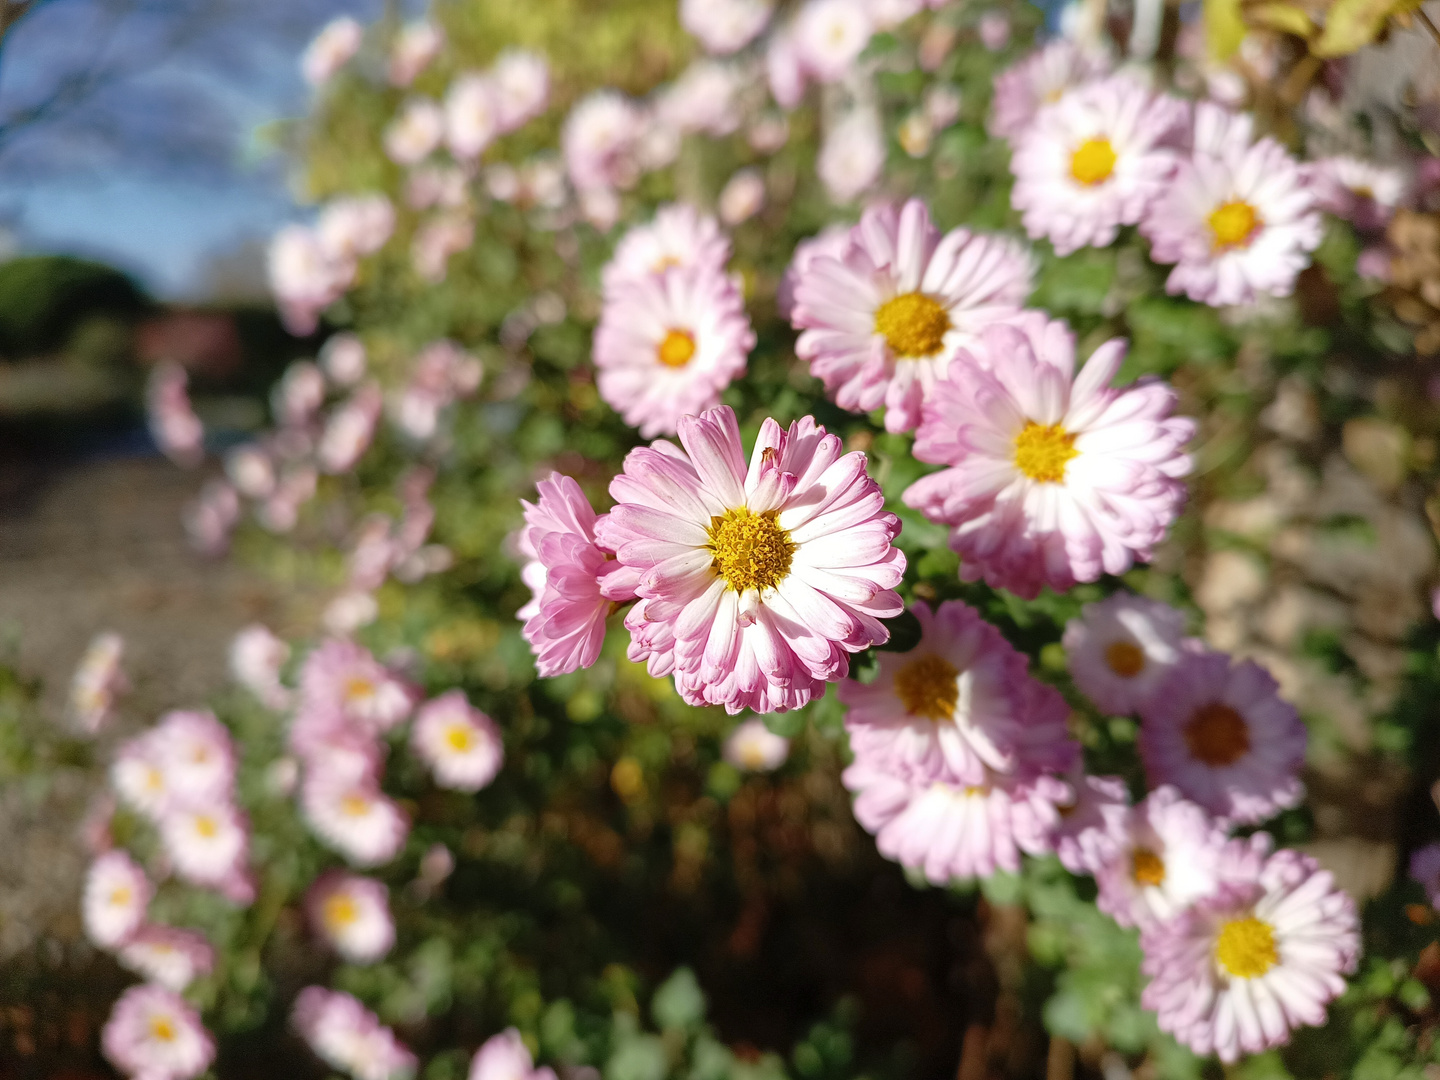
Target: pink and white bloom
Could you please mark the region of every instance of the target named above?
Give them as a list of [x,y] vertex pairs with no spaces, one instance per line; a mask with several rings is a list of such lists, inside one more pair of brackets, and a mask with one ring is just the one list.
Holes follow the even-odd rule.
[[307,427],[324,404],[326,393],[325,379],[317,366],[308,360],[299,360],[291,363],[271,392],[271,409],[277,423],[283,427],[298,428]]
[[816,172],[833,200],[841,204],[851,203],[875,186],[881,175],[886,159],[886,145],[879,114],[874,108],[861,105],[851,109],[827,130],[816,163]]
[[160,364],[153,370],[147,386],[147,416],[150,432],[156,446],[176,464],[186,468],[194,468],[204,461],[204,426],[193,410],[188,393],[188,374],[179,363],[168,361]]
[[795,19],[792,31],[795,49],[801,64],[812,77],[823,84],[836,82],[848,73],[871,38],[874,28],[872,20],[862,0],[806,0]]
[[1130,569],[1136,559],[1147,559],[1179,511],[1186,492],[1181,478],[1191,470],[1191,459],[1181,451],[1195,429],[1191,420],[1171,416],[1176,397],[1171,387],[1149,378],[1119,389],[1109,386],[1124,359],[1125,343],[1115,339],[1101,345],[1076,374],[1073,336],[1065,325],[1036,315],[1014,324],[986,327],[979,342],[960,352],[923,407],[914,450],[917,459],[952,466],[918,480],[902,498],[933,521],[951,526],[950,546],[963,556],[959,574],[1032,599],[1046,585],[1057,591]]
[[1127,834],[1130,796],[1124,781],[1119,777],[1090,775],[1078,767],[1065,779],[1071,794],[1057,805],[1059,819],[1054,829],[1053,840],[1057,856],[1066,869],[1075,874],[1093,874],[1105,863],[1116,857]]
[[731,248],[729,239],[713,216],[703,213],[688,203],[672,203],[660,207],[652,221],[630,228],[615,247],[613,256],[602,272],[602,282],[607,300],[615,297],[627,286],[661,276],[671,268],[688,268],[721,275],[730,258]]
[[163,846],[178,876],[187,882],[219,891],[239,903],[248,903],[253,897],[253,886],[247,879],[249,840],[248,824],[241,812],[228,804],[213,804],[205,806],[179,806],[168,809],[159,824]]
[[276,483],[276,473],[274,460],[265,448],[255,443],[247,443],[233,448],[226,452],[224,461],[226,476],[237,491],[246,498],[260,500],[267,498],[273,493]]
[[438,55],[445,43],[445,37],[442,29],[430,20],[417,20],[403,25],[392,44],[389,60],[388,77],[391,84],[401,88],[409,87]]
[[143,869],[124,850],[114,849],[95,858],[87,872],[82,899],[82,913],[86,935],[91,942],[103,949],[114,950],[130,939],[143,925],[153,889]]
[[281,682],[280,673],[290,656],[291,647],[258,622],[243,628],[232,641],[229,652],[229,665],[232,678],[270,709],[281,710],[287,708],[292,700],[291,691]]
[[682,417],[716,407],[725,388],[744,371],[756,339],[745,313],[738,283],[723,272],[675,267],[630,285],[606,301],[594,338],[593,351],[599,395],[646,438],[674,434]]
[[383,404],[383,396],[378,385],[371,383],[360,387],[349,398],[330,413],[316,447],[316,460],[322,470],[331,475],[343,474],[353,469],[372,443]]
[[365,377],[367,361],[366,350],[362,339],[352,333],[340,333],[329,337],[319,351],[319,366],[332,385],[339,388],[349,388],[357,385]]
[[1165,603],[1121,592],[1105,600],[1085,605],[1079,617],[1068,622],[1062,642],[1067,654],[1069,670],[1077,686],[1104,712],[1123,716],[1140,708],[1178,661],[1185,644],[1185,614]]
[[555,1072],[548,1067],[536,1068],[531,1055],[517,1029],[511,1027],[487,1040],[477,1051],[472,1059],[467,1080],[555,1080]]
[[672,83],[660,93],[656,111],[658,120],[681,134],[703,132],[717,136],[729,135],[738,129],[740,122],[738,99],[746,84],[744,73],[735,65],[708,60],[700,60],[693,63]]
[[407,101],[394,121],[384,130],[383,143],[386,154],[394,162],[403,166],[416,165],[437,149],[446,133],[446,115],[444,110],[430,98],[416,97]]
[[415,1074],[419,1064],[414,1055],[398,1041],[391,1029],[381,1024],[376,1016],[351,995],[319,986],[309,986],[297,996],[291,1015],[291,1023],[316,1055],[333,1068],[348,1073],[357,1080],[407,1080]]
[[1010,167],[1016,179],[1011,199],[1032,239],[1048,238],[1062,257],[1084,246],[1106,247],[1115,241],[1121,226],[1136,225],[1148,207],[1163,192],[1180,159],[1176,149],[1188,119],[1188,108],[1181,100],[1153,91],[1135,76],[1121,74],[1093,81],[1065,93],[1056,103],[1041,108],[1030,125],[1016,139]]
[[789,739],[771,732],[762,719],[755,717],[744,721],[735,727],[725,740],[722,750],[722,758],[731,765],[744,772],[771,772],[779,768],[788,758],[790,743]]
[[728,180],[717,199],[717,208],[724,223],[732,227],[751,218],[761,210],[765,204],[766,190],[764,178],[756,168],[746,168],[738,171]]
[[139,985],[128,988],[116,1002],[101,1034],[101,1044],[105,1057],[120,1071],[134,1080],[189,1080],[205,1072],[215,1060],[215,1043],[204,1027],[196,1010],[171,990],[159,985]]
[[314,331],[320,313],[342,295],[350,283],[351,268],[337,263],[331,258],[314,230],[304,225],[294,224],[281,229],[272,240],[268,253],[267,273],[269,282],[287,328],[293,333],[304,336]]
[[327,204],[316,221],[316,233],[322,247],[330,258],[339,262],[354,261],[379,251],[393,234],[395,223],[395,210],[389,199],[382,194],[338,198]]
[[503,761],[503,743],[499,729],[490,717],[471,705],[462,690],[455,689],[427,702],[418,710],[411,733],[411,746],[416,755],[427,764],[439,785],[456,791],[475,792],[488,785],[496,775]]
[[549,99],[550,79],[549,66],[544,56],[529,50],[510,48],[500,52],[491,70],[490,75],[499,129],[502,133],[514,131],[544,113]]
[[1409,193],[1409,184],[1403,171],[1393,166],[1386,166],[1347,154],[1322,159],[1302,168],[1305,180],[1315,193],[1318,208],[1350,221],[1362,230],[1382,231]]
[[408,718],[414,707],[417,695],[413,687],[385,667],[364,646],[352,641],[333,639],[323,643],[308,656],[300,672],[301,711],[338,716],[366,732],[377,733],[389,730]]
[[305,907],[312,926],[339,955],[349,962],[359,964],[372,963],[387,954],[395,942],[395,925],[389,909],[387,887],[377,880],[341,871],[329,871],[316,880],[307,893]]
[[380,791],[374,780],[368,777],[351,778],[338,772],[311,772],[302,787],[301,804],[308,825],[320,840],[346,858],[352,865],[363,868],[379,866],[392,860],[402,850],[409,831],[409,823],[397,805]]
[[1236,824],[1256,823],[1300,802],[1304,789],[1298,776],[1304,757],[1308,733],[1294,706],[1280,698],[1274,677],[1253,661],[1233,662],[1225,654],[1186,652],[1142,708],[1139,750],[1151,785],[1172,784],[1185,796],[1217,817]]
[[644,115],[632,100],[613,90],[602,90],[591,94],[577,104],[566,119],[561,138],[563,155],[572,184],[581,191],[595,190],[626,189],[634,184],[639,174],[635,158],[639,142],[645,130]]
[[193,805],[228,801],[233,791],[237,765],[234,746],[228,729],[208,710],[174,710],[163,715],[150,737],[158,748],[166,775],[166,784],[174,799]]
[[1227,838],[1200,807],[1182,798],[1172,786],[1160,786],[1127,814],[1117,847],[1094,871],[1098,889],[1097,906],[1123,926],[1146,926],[1155,921],[1172,918],[1191,903],[1214,892],[1219,887],[1221,856]]
[[447,145],[455,158],[461,161],[470,161],[482,154],[500,133],[499,108],[496,89],[489,75],[472,72],[458,76],[449,88],[444,103]]
[[843,262],[851,242],[852,226],[836,223],[827,226],[819,233],[797,243],[790,262],[777,289],[777,306],[783,319],[792,320],[795,306],[795,288],[798,281],[807,277],[814,262],[821,256]]
[[166,761],[153,728],[122,744],[117,750],[110,771],[111,785],[122,802],[152,822],[158,822],[170,805],[172,794]]
[[240,515],[240,500],[233,486],[221,480],[213,479],[206,481],[196,499],[186,505],[182,513],[182,521],[189,542],[196,551],[207,556],[217,556],[224,553]]
[[765,27],[772,14],[772,5],[766,0],[680,0],[679,13],[681,24],[699,42],[706,52],[716,55],[731,55],[754,41]]
[[1013,242],[957,229],[941,236],[922,201],[914,198],[898,209],[888,204],[866,210],[842,252],[807,252],[806,264],[795,262],[793,324],[802,331],[795,349],[841,407],[862,413],[885,405],[887,431],[907,431],[919,424],[922,402],[932,393],[958,350],[974,344],[984,328],[1016,318],[1033,286],[1034,261]]
[[305,80],[313,86],[321,86],[327,82],[358,52],[363,40],[363,27],[356,19],[347,16],[334,19],[325,25],[307,47],[301,59],[301,69]]
[[94,735],[107,725],[112,716],[116,698],[128,690],[128,682],[121,667],[124,650],[124,639],[112,630],[99,633],[92,639],[72,678],[68,702],[70,717],[83,733]]
[[1052,41],[1009,68],[995,79],[989,129],[996,137],[1012,139],[1030,127],[1040,109],[1059,100],[1067,91],[1103,74],[1108,67],[1103,58],[1082,49],[1067,39],[1059,38]]
[[175,993],[181,993],[197,978],[210,973],[214,964],[214,950],[204,935],[197,931],[151,924],[140,927],[118,950],[117,957],[122,966],[148,980],[158,984]]
[[1361,951],[1355,904],[1312,858],[1287,849],[1271,855],[1248,879],[1225,884],[1214,894],[1181,911],[1175,918],[1150,925],[1142,933],[1143,971],[1152,978],[1142,993],[1141,1004],[1157,1013],[1158,1026],[1199,1055],[1217,1054],[1225,1063],[1287,1043],[1294,1028],[1324,1024],[1327,1003],[1345,990],[1345,975],[1355,971]]
[[431,284],[438,284],[444,281],[448,273],[449,258],[470,248],[474,240],[474,219],[468,211],[452,211],[443,213],[427,221],[416,231],[411,248],[411,263],[417,275]]
[[1410,877],[1424,888],[1428,900],[1432,907],[1440,907],[1440,843],[1430,843],[1414,851],[1411,856],[1408,867]]
[[735,413],[724,406],[678,423],[681,448],[662,442],[632,451],[610,489],[617,504],[596,528],[599,542],[615,551],[621,565],[639,576],[635,591],[644,600],[626,620],[632,631],[632,659],[647,659],[659,638],[672,636],[677,688],[686,702],[724,704],[731,714],[748,707],[760,713],[798,708],[848,672],[848,654],[889,639],[881,620],[899,613],[903,605],[894,590],[904,573],[905,557],[892,543],[900,528],[898,518],[883,510],[883,493],[867,473],[864,453],[843,454],[841,440],[806,416],[784,431],[773,419],[764,421],[747,469]]
[[1176,264],[1167,281],[1167,291],[1215,306],[1251,303],[1258,295],[1287,296],[1321,241],[1323,226],[1313,190],[1306,186],[1300,166],[1272,137],[1253,138],[1253,118],[1204,101],[1195,106],[1193,154],[1180,162],[1172,182],[1149,207],[1140,228],[1151,244],[1151,256],[1156,262]]

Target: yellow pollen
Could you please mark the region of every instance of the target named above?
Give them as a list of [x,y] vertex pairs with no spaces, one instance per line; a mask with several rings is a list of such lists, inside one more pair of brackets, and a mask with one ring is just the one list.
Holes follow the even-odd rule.
[[326,926],[337,929],[346,927],[356,922],[359,916],[359,909],[353,898],[340,892],[325,899],[323,906],[323,920]]
[[121,886],[116,888],[110,893],[109,902],[115,906],[124,906],[130,903],[132,896],[132,891],[127,887]]
[[1192,757],[1209,766],[1222,767],[1231,765],[1250,750],[1250,741],[1247,723],[1235,709],[1224,703],[1212,702],[1196,710],[1184,729],[1184,739]]
[[934,356],[941,351],[945,335],[952,327],[947,309],[931,297],[917,291],[896,296],[885,302],[876,310],[874,320],[875,332],[884,337],[891,350],[897,357],[916,359]]
[[1139,847],[1132,852],[1132,878],[1137,885],[1146,886],[1159,886],[1163,884],[1166,874],[1164,862],[1155,852],[1147,848]]
[[163,790],[164,784],[163,775],[160,770],[152,766],[147,768],[145,776],[145,785],[146,789],[153,792],[157,792]]
[[1118,157],[1109,139],[1104,137],[1088,139],[1073,152],[1071,162],[1071,174],[1074,180],[1086,186],[1094,186],[1108,179],[1112,174]]
[[1209,215],[1208,223],[1213,235],[1213,247],[1216,252],[1242,247],[1248,247],[1254,235],[1263,224],[1254,207],[1242,200],[1233,200],[1220,206]]
[[776,520],[778,510],[756,514],[742,506],[712,518],[708,547],[714,554],[712,566],[733,590],[740,593],[753,589],[763,590],[775,587],[788,576],[796,546]]
[[894,678],[895,693],[904,705],[908,714],[937,722],[952,720],[959,698],[959,670],[942,658],[932,654],[911,661],[898,671]]
[[169,1017],[163,1016],[153,1016],[149,1024],[151,1037],[157,1041],[169,1043],[176,1039],[177,1033],[175,1026]]
[[651,272],[657,275],[663,274],[667,270],[681,265],[681,260],[674,255],[666,254],[657,259],[652,265]]
[[1080,454],[1074,446],[1077,436],[1069,433],[1059,424],[1042,425],[1033,421],[1028,421],[1015,440],[1015,466],[1031,480],[1047,483],[1063,483],[1068,462]]
[[662,365],[673,368],[683,368],[691,361],[696,351],[695,339],[692,333],[683,330],[671,329],[657,348],[657,358]]
[[1123,678],[1133,678],[1141,672],[1145,665],[1145,655],[1143,650],[1131,641],[1115,641],[1108,646],[1105,652],[1105,662],[1112,672]]
[[459,722],[450,726],[446,732],[446,742],[451,749],[461,753],[469,751],[474,746],[474,737],[469,727]]
[[218,824],[215,819],[207,815],[200,815],[195,820],[195,830],[202,838],[213,839],[218,835],[219,829]]
[[1229,975],[1239,978],[1255,978],[1264,974],[1279,962],[1273,928],[1267,923],[1252,916],[1228,921],[1219,932],[1215,947],[1215,959]]
[[369,812],[370,806],[369,801],[360,795],[348,794],[342,798],[340,804],[342,812],[351,817],[359,817],[364,816]]
[[760,746],[755,742],[743,744],[740,748],[740,757],[745,768],[751,771],[759,771],[766,763],[765,754]]
[[371,697],[375,694],[376,688],[373,682],[366,678],[356,676],[347,680],[344,692],[346,700],[352,702],[362,699]]

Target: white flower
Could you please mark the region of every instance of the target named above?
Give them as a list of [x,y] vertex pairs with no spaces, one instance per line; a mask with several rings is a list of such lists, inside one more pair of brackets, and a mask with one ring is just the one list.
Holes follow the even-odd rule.
[[249,842],[248,830],[243,816],[232,806],[217,806],[170,808],[160,822],[161,839],[178,875],[193,884],[216,889],[230,895],[244,890],[236,885],[245,873]]
[[373,782],[366,778],[351,780],[345,777],[314,773],[308,777],[302,788],[302,807],[311,829],[321,840],[357,867],[378,866],[393,859],[403,847],[409,828],[408,823],[396,804],[381,793]]
[[718,55],[727,55],[742,49],[757,37],[771,17],[772,7],[768,0],[680,0],[680,18],[682,26],[697,39],[706,51]]
[[527,50],[513,48],[502,51],[490,72],[500,131],[505,132],[513,131],[544,112],[549,98],[549,68],[545,57]]
[[738,725],[725,740],[722,755],[727,762],[744,772],[771,772],[783,765],[789,754],[789,740],[770,731],[759,717],[753,717]]
[[849,112],[827,132],[816,165],[817,173],[834,200],[840,203],[852,202],[872,187],[879,178],[885,162],[886,147],[878,113],[872,108],[858,107]]
[[437,148],[445,134],[447,116],[438,104],[428,98],[414,98],[406,102],[398,117],[386,128],[383,138],[386,154],[399,165],[415,165]]
[[292,697],[291,692],[280,682],[280,672],[290,655],[291,647],[262,624],[251,624],[240,631],[232,641],[229,654],[230,671],[234,680],[257,697],[267,707],[278,710],[288,707]]
[[209,973],[213,967],[214,951],[203,934],[196,931],[156,925],[144,925],[120,947],[117,957],[122,966],[176,993],[182,993],[197,977]]
[[1102,710],[1119,716],[1139,709],[1179,659],[1184,640],[1185,619],[1183,613],[1165,603],[1120,592],[1104,601],[1085,605],[1079,617],[1068,622],[1063,639],[1070,671],[1078,687]]
[[407,23],[402,27],[393,44],[389,61],[388,78],[392,85],[407,88],[438,54],[444,44],[444,33],[438,26],[426,19]]
[[306,908],[312,925],[345,960],[359,964],[371,963],[383,957],[395,943],[395,928],[388,904],[388,890],[384,884],[373,879],[340,871],[332,871],[318,878],[306,897]]
[[100,856],[92,863],[86,876],[82,906],[84,924],[87,937],[100,948],[115,949],[126,941],[142,926],[153,890],[142,868],[125,851],[113,850]]
[[807,0],[796,18],[793,29],[795,48],[802,65],[821,83],[835,82],[845,75],[868,43],[873,31],[872,21],[861,0]]
[[495,86],[489,76],[471,72],[460,76],[451,84],[444,101],[446,141],[453,155],[461,161],[469,161],[483,153],[500,132],[498,102]]

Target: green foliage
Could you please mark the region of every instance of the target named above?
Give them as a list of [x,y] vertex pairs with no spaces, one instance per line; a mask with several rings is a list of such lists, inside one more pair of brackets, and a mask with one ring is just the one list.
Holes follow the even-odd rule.
[[150,309],[150,301],[130,278],[105,265],[67,256],[26,256],[0,262],[0,356],[18,358],[54,350],[67,343],[71,329],[89,317],[102,315],[132,320]]

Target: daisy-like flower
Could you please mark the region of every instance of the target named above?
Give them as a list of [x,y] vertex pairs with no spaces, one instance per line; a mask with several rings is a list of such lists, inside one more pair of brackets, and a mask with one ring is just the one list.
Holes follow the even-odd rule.
[[868,43],[875,27],[862,0],[806,0],[795,20],[792,33],[799,60],[809,74],[822,83],[835,82],[845,75]]
[[721,755],[725,761],[744,772],[771,772],[783,765],[789,754],[789,740],[770,731],[761,718],[751,718],[737,725],[724,742]]
[[910,652],[878,652],[879,671],[869,684],[846,679],[837,690],[847,709],[845,724],[857,762],[923,781],[944,775],[961,782],[983,783],[989,773],[1012,773],[1020,766],[1022,754],[1030,767],[1063,772],[1076,752],[1065,728],[1069,710],[1055,690],[1034,685],[1040,696],[1032,698],[1026,660],[968,604],[949,600],[933,610],[921,600],[909,608],[921,625],[921,638]]
[[118,748],[110,773],[111,785],[125,804],[152,822],[158,821],[170,804],[172,793],[164,757],[153,728],[139,736],[124,743]]
[[439,785],[457,791],[476,792],[493,780],[503,761],[503,745],[499,729],[491,718],[470,704],[463,691],[456,688],[424,704],[417,712],[411,735],[411,744],[416,755],[426,762]]
[[795,305],[795,284],[808,274],[813,263],[821,256],[843,262],[851,242],[852,226],[836,223],[828,226],[819,233],[797,243],[789,265],[783,275],[777,290],[777,306],[782,317],[788,320],[792,319]]
[[499,109],[496,91],[488,75],[471,72],[460,76],[451,84],[444,103],[447,146],[456,159],[468,162],[479,156],[500,133]]
[[333,20],[325,25],[307,47],[302,57],[301,64],[302,73],[307,82],[316,87],[324,84],[358,52],[363,40],[363,27],[355,18],[344,16]]
[[331,871],[321,876],[311,887],[306,896],[305,907],[312,926],[339,955],[350,963],[367,964],[382,958],[395,943],[395,928],[388,904],[388,888],[375,879],[339,871]]
[[72,677],[69,699],[69,713],[82,732],[94,735],[106,726],[111,718],[116,697],[128,691],[128,683],[121,666],[124,649],[124,639],[112,630],[94,636]]
[[318,1057],[337,1070],[348,1073],[357,1080],[399,1080],[413,1076],[418,1066],[417,1059],[373,1013],[351,995],[317,986],[309,986],[297,996],[291,1015],[292,1025]]
[[384,732],[404,721],[412,713],[416,698],[415,690],[378,661],[369,650],[353,641],[333,639],[323,643],[308,656],[300,671],[299,688],[302,710],[321,712],[334,712],[367,731]]
[[1088,775],[1081,768],[1075,768],[1067,778],[1070,795],[1057,804],[1059,819],[1054,829],[1053,840],[1057,856],[1066,869],[1075,874],[1092,874],[1117,855],[1128,833],[1129,793],[1123,780],[1119,777]]
[[392,161],[403,166],[414,166],[430,155],[440,144],[446,133],[446,113],[440,106],[428,98],[416,97],[406,102],[398,116],[385,130],[383,137],[385,151]]
[[879,620],[898,614],[903,606],[894,589],[904,574],[905,556],[892,543],[900,528],[898,518],[883,510],[883,493],[868,475],[863,452],[842,453],[842,441],[806,416],[784,431],[772,418],[763,423],[747,470],[735,413],[723,407],[679,421],[680,448],[664,442],[632,451],[610,489],[617,503],[597,528],[597,539],[640,576],[635,592],[645,600],[645,618],[672,631],[677,688],[686,702],[724,704],[731,714],[748,707],[763,713],[800,707],[848,672],[848,654],[888,640],[889,632]]
[[1122,926],[1147,925],[1153,921],[1171,918],[1191,903],[1214,892],[1218,885],[1221,853],[1227,839],[1201,808],[1182,798],[1172,786],[1160,786],[1128,813],[1117,849],[1094,871],[1099,891],[1096,904]]
[[1408,193],[1408,184],[1404,172],[1392,166],[1385,166],[1346,154],[1322,159],[1301,168],[1307,183],[1316,194],[1318,208],[1350,221],[1359,228],[1368,231],[1382,231]]
[[526,525],[519,535],[518,548],[530,560],[522,570],[522,577],[535,593],[531,601],[516,614],[526,622],[522,633],[536,655],[538,672],[546,677],[578,670],[593,664],[599,655],[612,600],[623,601],[633,597],[633,578],[596,541],[597,516],[576,481],[557,473],[537,484],[538,504],[523,503]]
[[159,985],[141,985],[128,988],[116,1002],[101,1034],[101,1044],[105,1057],[121,1072],[135,1080],[188,1080],[205,1072],[215,1060],[215,1046],[212,1037],[203,1026],[196,1010],[171,990]]
[[1101,57],[1082,50],[1069,40],[1061,38],[1052,41],[1005,71],[995,79],[989,129],[994,136],[1011,139],[1029,128],[1041,108],[1057,101],[1069,90],[1103,74],[1107,66]]
[[549,67],[545,57],[524,49],[511,48],[503,51],[496,59],[490,74],[499,128],[502,133],[516,130],[544,112],[549,98]]
[[153,737],[163,757],[168,787],[174,797],[192,805],[228,801],[233,789],[236,770],[236,756],[229,730],[208,710],[175,710],[164,715],[156,726]]
[[90,866],[85,881],[82,904],[83,920],[87,938],[102,949],[115,949],[130,939],[143,924],[153,889],[143,869],[123,850],[111,850],[99,856]]
[[793,324],[802,331],[795,349],[841,407],[862,413],[886,405],[886,430],[907,431],[919,422],[922,401],[932,392],[958,349],[974,342],[984,327],[1015,318],[1032,287],[1033,263],[1028,255],[1008,240],[979,236],[960,228],[943,235],[934,227],[924,203],[915,198],[898,210],[890,205],[869,209],[851,232],[848,245],[834,253],[809,251],[802,266],[798,249],[795,263]]
[[319,313],[341,296],[350,282],[350,268],[338,264],[329,256],[314,230],[303,225],[295,224],[282,228],[273,239],[267,253],[267,277],[287,328],[293,333],[303,336],[313,332],[317,324]]
[[388,79],[393,86],[404,88],[410,86],[423,70],[428,67],[444,46],[445,39],[443,30],[433,22],[423,19],[407,23],[401,28],[392,45],[388,65]]
[[1440,907],[1440,843],[1430,843],[1414,851],[1411,856],[1408,867],[1410,877],[1424,888],[1428,899],[1432,907]]
[[168,809],[160,823],[161,840],[178,876],[193,884],[218,890],[242,902],[245,891],[244,879],[249,846],[248,824],[239,810],[227,805],[208,805],[201,807],[181,807]]
[[395,211],[388,198],[379,194],[335,199],[326,205],[316,222],[316,233],[322,246],[329,256],[338,262],[352,262],[381,250],[392,234],[395,223]]
[[144,925],[119,948],[117,959],[125,968],[178,994],[184,991],[196,978],[208,974],[214,967],[214,950],[204,935],[197,931],[157,925]]
[[1153,924],[1142,931],[1143,971],[1152,978],[1142,994],[1142,1004],[1157,1013],[1158,1026],[1199,1055],[1217,1054],[1225,1063],[1287,1043],[1294,1028],[1324,1024],[1327,1003],[1345,990],[1345,975],[1354,971],[1361,953],[1355,904],[1312,858],[1287,849],[1271,855],[1247,880],[1224,884],[1214,895],[1196,902],[1173,919]]
[[1287,296],[1321,241],[1323,226],[1313,190],[1307,187],[1298,162],[1270,137],[1253,140],[1252,118],[1204,101],[1195,105],[1194,152],[1180,163],[1172,181],[1148,209],[1140,228],[1151,244],[1151,256],[1156,262],[1176,264],[1167,281],[1167,290],[1216,307],[1252,302],[1259,295]]
[[873,187],[879,179],[885,163],[886,149],[878,111],[869,106],[856,106],[828,128],[816,162],[816,172],[833,201],[840,204],[852,203]]
[[1024,226],[1032,239],[1049,238],[1058,255],[1067,255],[1084,246],[1104,247],[1113,243],[1122,225],[1137,225],[1146,209],[1164,189],[1179,160],[1175,148],[1188,117],[1188,108],[1180,100],[1155,92],[1133,75],[1117,75],[1084,84],[1064,94],[1056,103],[1043,107],[1016,142],[1011,168],[1015,178],[1011,204],[1022,212]]
[[721,271],[675,267],[643,280],[638,280],[607,301],[593,340],[599,395],[647,438],[675,433],[681,417],[718,406],[721,393],[745,368],[755,341],[736,282]]
[[1086,605],[1079,616],[1067,624],[1063,638],[1070,672],[1076,684],[1103,712],[1120,715],[1131,713],[1143,704],[1178,661],[1184,644],[1185,614],[1162,602],[1119,592],[1106,600]]
[[740,121],[737,98],[745,86],[744,75],[736,66],[709,60],[699,60],[691,65],[660,94],[656,111],[657,119],[680,133],[704,132],[716,136],[730,135],[738,128]]
[[1187,652],[1141,708],[1140,753],[1151,785],[1173,784],[1182,794],[1217,817],[1236,824],[1257,823],[1299,802],[1304,789],[1297,775],[1303,762],[1308,733],[1294,706],[1280,698],[1274,677],[1253,661],[1232,662],[1225,654]]
[[290,690],[281,683],[280,673],[291,653],[290,646],[264,626],[257,623],[244,628],[233,638],[229,652],[229,665],[232,678],[269,708],[280,710],[288,707],[292,697]]
[[659,276],[673,268],[687,268],[722,274],[732,252],[730,242],[714,217],[703,213],[688,203],[672,203],[660,207],[652,221],[632,227],[616,245],[613,256],[602,272],[602,282],[607,299],[615,297],[627,286]]
[[574,186],[581,191],[631,187],[639,176],[635,156],[645,125],[641,110],[628,98],[612,89],[594,92],[578,103],[567,117],[562,134],[562,149],[568,173]]
[[316,460],[322,470],[328,474],[337,475],[350,471],[364,454],[372,442],[383,405],[383,397],[378,385],[368,384],[358,388],[348,399],[330,413],[316,447]]
[[755,39],[765,27],[772,14],[772,5],[766,0],[680,0],[679,13],[681,23],[685,30],[697,39],[706,52],[717,55],[729,55],[743,48]]
[[402,850],[409,831],[409,823],[397,804],[381,793],[373,779],[366,777],[352,777],[337,773],[313,772],[302,786],[301,805],[308,824],[317,837],[355,866],[363,868],[378,866],[390,861]]
[[489,1038],[476,1052],[472,1059],[467,1080],[555,1080],[555,1072],[548,1067],[536,1068],[530,1053],[516,1028],[512,1027]]
[[953,466],[916,481],[902,497],[934,522],[951,525],[950,546],[962,556],[960,575],[1032,599],[1045,584],[1057,591],[1130,569],[1136,559],[1147,559],[1179,512],[1192,460],[1181,451],[1195,429],[1191,420],[1171,417],[1176,395],[1169,386],[1149,378],[1120,389],[1109,386],[1124,359],[1125,343],[1116,339],[1101,345],[1076,374],[1073,336],[1065,325],[1036,316],[1011,325],[987,327],[976,346],[961,350],[924,405],[913,452],[920,460]]

